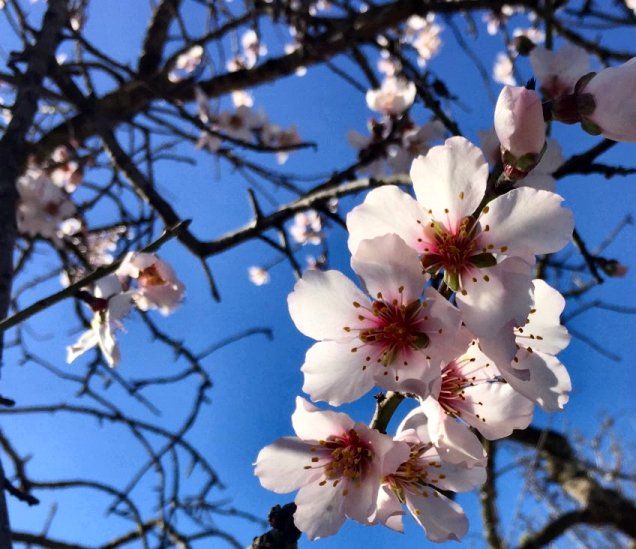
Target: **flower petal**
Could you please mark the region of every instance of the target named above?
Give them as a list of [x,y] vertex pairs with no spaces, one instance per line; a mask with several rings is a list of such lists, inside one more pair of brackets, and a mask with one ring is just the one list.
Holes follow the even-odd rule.
[[421,493],[406,491],[405,496],[407,507],[417,522],[424,528],[428,539],[435,542],[441,542],[451,540],[459,541],[468,531],[468,520],[460,506],[439,492],[431,488],[424,488]]
[[302,397],[296,397],[296,408],[292,416],[292,425],[296,434],[300,439],[312,441],[324,440],[331,436],[339,436],[354,427],[354,422],[347,414],[330,411],[324,411],[314,406]]
[[429,217],[419,203],[412,197],[395,186],[389,185],[370,191],[362,204],[354,208],[347,216],[346,220],[349,233],[348,245],[351,253],[355,253],[361,241],[392,233],[397,234],[411,247],[418,249],[418,240],[422,235],[422,226],[417,222],[426,223]]
[[262,486],[277,493],[288,493],[294,491],[307,484],[316,481],[323,473],[323,469],[306,469],[304,467],[312,464],[311,458],[315,455],[310,450],[310,445],[295,437],[284,437],[279,439],[272,444],[265,447],[259,452],[255,466],[255,474],[259,479]]
[[335,488],[330,481],[321,487],[317,482],[301,487],[295,499],[297,509],[294,515],[294,522],[297,528],[306,534],[310,540],[324,537],[335,534],[345,521],[344,502],[343,492],[345,484],[340,482]]
[[571,210],[561,207],[562,197],[554,193],[524,187],[513,190],[491,201],[483,211],[479,219],[482,228],[488,226],[490,230],[481,232],[482,244],[497,253],[526,258],[535,255],[558,252],[570,241],[574,225]]
[[421,297],[428,276],[423,271],[417,252],[406,244],[402,238],[395,234],[387,234],[382,236],[360,242],[358,247],[351,260],[351,266],[362,280],[370,296],[390,302],[394,300],[407,304]]
[[488,176],[488,166],[481,150],[463,137],[453,137],[446,140],[444,145],[431,148],[425,156],[419,156],[414,160],[410,173],[417,199],[431,214],[433,218],[441,222],[448,219],[448,228],[454,232],[461,218],[474,214],[484,195]]
[[374,364],[368,368],[364,353],[351,352],[352,342],[343,342],[325,341],[316,343],[308,350],[301,370],[304,374],[304,381],[303,390],[315,401],[325,401],[334,406],[353,401],[359,398],[369,391],[375,384],[373,374]]
[[303,334],[316,340],[329,339],[346,339],[350,337],[343,327],[349,327],[358,322],[358,314],[354,302],[362,304],[368,303],[368,298],[344,275],[338,271],[325,271],[311,270],[304,273],[303,277],[296,284],[293,291],[288,297],[288,304],[291,317],[296,326]]

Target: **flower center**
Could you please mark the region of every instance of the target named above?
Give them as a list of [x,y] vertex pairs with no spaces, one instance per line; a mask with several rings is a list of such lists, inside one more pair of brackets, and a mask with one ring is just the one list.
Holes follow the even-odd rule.
[[454,367],[453,363],[450,363],[442,373],[442,379],[440,392],[438,398],[439,403],[447,414],[456,417],[462,415],[457,405],[459,401],[465,401],[464,391],[464,387],[472,385],[472,381],[464,376]]
[[354,429],[350,429],[345,435],[338,437],[330,437],[326,440],[320,441],[321,447],[329,451],[328,462],[325,466],[325,475],[327,479],[332,480],[345,478],[354,481],[360,479],[365,473],[373,460],[374,454],[368,444],[361,440],[358,434]]
[[166,282],[161,276],[155,264],[153,264],[140,272],[138,279],[140,284],[144,286],[160,286],[165,284]]
[[464,217],[455,232],[449,232],[440,222],[432,222],[432,227],[434,234],[434,249],[426,250],[422,260],[423,266],[430,271],[436,272],[442,269],[452,273],[461,274],[469,264],[469,260],[475,253],[477,249],[477,244],[475,236],[475,221],[470,217]]
[[383,300],[373,302],[370,311],[372,315],[371,319],[361,315],[361,320],[372,320],[374,325],[360,331],[359,338],[363,343],[378,345],[382,350],[380,361],[385,365],[391,364],[400,351],[423,349],[427,347],[431,341],[421,326],[422,318],[420,314],[423,305],[418,299],[406,305],[395,301],[390,303]]
[[[385,477],[384,481],[391,489],[401,502],[405,502],[404,491],[417,492],[421,493],[424,497],[428,497],[428,492],[422,489],[429,487],[434,487],[438,480],[445,478],[445,475],[436,475],[433,469],[442,467],[439,463],[422,459],[422,455],[431,446],[421,443],[409,443],[410,447],[410,454],[408,460],[400,465],[396,472]],[[436,495],[436,491],[432,490],[433,495]]]

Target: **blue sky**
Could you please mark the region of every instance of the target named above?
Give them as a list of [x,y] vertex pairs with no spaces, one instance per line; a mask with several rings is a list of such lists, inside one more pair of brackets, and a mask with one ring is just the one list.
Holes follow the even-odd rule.
[[[262,244],[251,242],[209,260],[223,299],[220,304],[213,303],[198,263],[176,243],[167,244],[160,254],[173,263],[187,286],[187,299],[181,309],[169,318],[154,317],[163,328],[197,350],[249,327],[272,327],[275,336],[272,342],[258,335],[217,352],[204,362],[214,382],[210,403],[189,438],[212,462],[228,488],[218,493],[218,499],[230,498],[233,505],[264,517],[272,505],[293,500],[293,496],[279,496],[262,489],[252,473],[252,463],[261,447],[291,432],[290,415],[303,382],[299,369],[310,341],[296,331],[288,315],[285,300],[295,281],[285,262],[273,268],[271,284],[257,288],[246,279],[248,266],[268,263],[276,257]],[[536,423],[571,432],[596,433],[602,414],[613,415],[627,455],[634,451],[634,402],[630,359],[636,350],[630,317],[594,310],[577,318],[571,326],[625,358],[621,363],[612,362],[575,339],[561,357],[572,375],[574,390],[564,413],[548,415],[536,412]],[[351,127],[363,131],[370,115],[363,96],[323,67],[310,69],[304,78],[293,77],[255,89],[255,106],[263,108],[271,120],[283,126],[296,123],[302,138],[319,143],[319,150],[294,153],[285,168],[294,173],[318,174],[349,165],[356,158],[345,137]],[[144,456],[123,429],[101,426],[93,420],[61,416],[3,417],[1,424],[22,454],[34,454],[27,470],[38,480],[75,477],[103,478],[123,486]],[[156,171],[161,190],[201,238],[213,238],[248,221],[251,215],[246,196],[247,182],[222,164],[220,174],[213,158],[198,154],[196,166],[162,162]],[[52,501],[62,502],[50,532],[51,536],[88,544],[102,541],[127,529],[123,520],[104,517],[105,499],[86,492],[67,497],[39,492],[43,504],[32,508],[10,501],[11,514],[15,529],[40,530]],[[594,248],[626,213],[631,213],[636,195],[633,177],[606,180],[597,175],[589,177],[572,176],[560,182],[558,190],[575,213],[579,230]],[[491,127],[493,105],[482,90],[480,76],[466,56],[455,44],[447,27],[443,49],[430,66],[462,100],[465,110],[454,107],[463,132],[475,141],[477,130]],[[124,0],[96,0],[90,10],[87,33],[119,60],[135,62],[148,12],[147,3]],[[7,352],[2,373],[3,393],[14,397],[22,405],[61,401],[78,402],[72,388],[33,364],[19,365],[15,352]],[[87,360],[66,366],[64,348],[76,338],[78,325],[72,321],[71,303],[61,304],[29,321],[31,347],[58,367],[81,373]],[[123,360],[119,372],[128,377],[166,373],[178,368],[162,344],[151,341],[141,321],[133,316],[127,323],[128,333],[121,338]],[[429,546],[419,529],[408,519],[403,537],[388,530],[347,523],[338,536],[311,544],[303,539],[301,547],[332,548]],[[628,227],[605,253],[631,268],[625,279],[611,279],[584,298],[636,306],[632,227]],[[161,424],[176,426],[192,395],[192,387],[184,383],[178,391],[154,389],[146,393],[163,411]],[[596,141],[575,128],[559,126],[552,134],[561,142],[566,156],[586,149]],[[344,230],[333,225],[329,228],[330,266],[349,272]],[[504,521],[515,513],[520,482],[519,473],[509,473],[500,487]],[[482,547],[476,494],[460,496],[471,520],[471,531],[461,546]],[[501,45],[500,39],[483,33],[473,48],[489,70]],[[258,526],[230,519],[218,521],[246,543],[260,531]],[[370,420],[374,406],[370,395],[344,408],[358,420]],[[625,165],[634,165],[634,145],[618,145],[604,158]],[[55,257],[43,254],[32,267],[31,276],[55,265]],[[58,288],[56,280],[25,297],[24,304]],[[201,23],[198,12],[186,2],[185,16],[197,29]],[[413,110],[414,119],[423,123],[430,115],[419,103]],[[363,198],[359,196],[342,200],[340,210],[343,214]],[[145,482],[138,493],[141,501],[150,502],[151,482]],[[149,413],[134,402],[129,403],[131,413],[143,419]],[[628,37],[620,34],[603,38],[627,47]],[[115,388],[107,392],[116,403],[128,398]],[[271,49],[278,49],[276,34],[265,28]],[[293,198],[288,193],[269,189],[281,202]],[[94,223],[111,218],[115,213],[102,209]],[[513,459],[509,452],[501,452],[501,465]],[[352,68],[342,59],[335,61],[343,68]],[[222,547],[221,541],[200,547]],[[533,511],[528,502],[523,512]],[[532,76],[524,64],[525,77]]]

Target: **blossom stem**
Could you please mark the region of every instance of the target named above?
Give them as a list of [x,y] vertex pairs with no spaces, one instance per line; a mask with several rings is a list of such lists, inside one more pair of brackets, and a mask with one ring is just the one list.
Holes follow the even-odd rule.
[[389,391],[385,395],[381,395],[377,403],[375,412],[371,422],[370,427],[375,429],[384,434],[386,434],[387,426],[400,403],[404,400],[405,396],[401,393]]

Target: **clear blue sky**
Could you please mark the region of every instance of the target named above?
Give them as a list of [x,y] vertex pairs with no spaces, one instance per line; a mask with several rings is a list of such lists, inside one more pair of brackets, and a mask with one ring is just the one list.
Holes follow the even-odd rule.
[[[259,336],[237,343],[211,356],[205,363],[214,381],[210,403],[189,438],[209,458],[228,487],[217,498],[230,498],[235,506],[264,517],[272,505],[293,500],[293,495],[278,496],[262,489],[252,473],[252,464],[260,448],[291,431],[290,414],[303,381],[299,369],[310,341],[296,331],[288,316],[285,299],[295,281],[286,263],[273,268],[271,284],[258,288],[247,280],[247,267],[270,262],[275,257],[264,245],[251,242],[209,261],[224,301],[214,304],[199,266],[178,244],[171,243],[161,250],[187,285],[187,300],[181,309],[169,319],[156,318],[164,329],[183,338],[195,351],[248,327],[267,326],[275,330],[273,343]],[[536,412],[536,423],[571,432],[595,433],[603,413],[614,417],[628,457],[635,450],[632,358],[636,352],[631,317],[595,310],[576,319],[572,326],[625,358],[620,364],[611,362],[576,339],[561,357],[572,375],[574,390],[564,413],[549,415]],[[295,173],[314,174],[346,166],[355,158],[345,138],[350,127],[363,132],[369,113],[363,96],[324,68],[311,68],[304,78],[293,77],[255,90],[256,106],[264,108],[271,120],[284,126],[297,122],[302,138],[319,143],[319,150],[294,153],[285,168]],[[23,454],[34,454],[28,466],[30,475],[39,480],[72,477],[102,478],[123,486],[144,456],[121,428],[100,427],[95,421],[60,415],[52,417],[2,417],[2,426]],[[202,238],[213,238],[250,220],[246,196],[247,182],[224,165],[219,173],[214,159],[200,154],[196,166],[162,162],[156,175],[162,190],[183,217],[194,219],[192,229]],[[89,544],[104,541],[128,528],[122,520],[104,517],[104,499],[75,491],[73,498],[39,492],[43,504],[32,508],[10,501],[11,515],[15,529],[39,531],[52,501],[62,502],[50,536]],[[574,210],[580,232],[592,247],[600,242],[619,220],[634,207],[636,178],[573,177],[559,182],[559,191]],[[454,43],[449,29],[445,30],[443,51],[430,64],[465,104],[465,113],[455,107],[462,131],[476,141],[476,131],[492,126],[492,106],[473,65]],[[148,14],[148,2],[124,0],[94,0],[90,13],[87,34],[119,60],[135,62]],[[8,352],[2,374],[2,392],[24,405],[59,401],[78,402],[69,386],[32,364],[18,366],[15,353]],[[30,321],[32,348],[58,367],[79,373],[85,367],[86,359],[67,367],[64,349],[77,336],[70,303],[61,304]],[[151,342],[141,321],[133,316],[127,323],[128,333],[121,338],[123,360],[119,372],[126,377],[167,373],[178,368],[164,346]],[[429,546],[414,522],[405,519],[406,535],[348,522],[338,536],[310,544],[304,539],[300,546],[321,548],[366,547],[371,548]],[[629,227],[606,252],[631,268],[626,278],[610,280],[584,298],[636,306],[633,227]],[[193,393],[186,383],[179,391],[154,389],[148,393],[164,412],[162,422],[167,426],[176,425]],[[556,126],[554,136],[562,143],[566,156],[586,149],[596,141],[576,129]],[[349,271],[344,231],[339,227],[329,227],[330,266]],[[482,547],[477,497],[473,494],[459,497],[470,516],[472,529],[461,546]],[[501,484],[504,525],[515,509],[520,480],[514,471]],[[473,48],[489,70],[502,43],[484,32]],[[260,531],[258,526],[232,520],[220,521],[246,544]],[[357,420],[370,420],[374,400],[369,396],[346,408]],[[634,166],[634,145],[618,145],[606,160]],[[54,256],[41,256],[36,266],[43,270],[56,264]],[[29,301],[58,288],[55,282],[28,296]],[[412,114],[421,123],[430,115],[418,104]],[[341,212],[347,212],[362,196],[341,201]],[[270,32],[269,49],[279,51],[283,47]],[[149,414],[132,401],[129,408],[142,418]],[[199,29],[196,11],[186,9],[186,17]],[[627,46],[628,36],[604,37]],[[108,392],[120,403],[125,397],[114,388]],[[152,485],[146,481],[140,493],[142,499]],[[282,201],[293,197],[270,189]],[[102,211],[97,224],[115,213]],[[502,466],[512,458],[506,453],[500,454]],[[200,547],[223,547],[216,540]],[[524,64],[524,77],[532,76]]]

